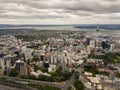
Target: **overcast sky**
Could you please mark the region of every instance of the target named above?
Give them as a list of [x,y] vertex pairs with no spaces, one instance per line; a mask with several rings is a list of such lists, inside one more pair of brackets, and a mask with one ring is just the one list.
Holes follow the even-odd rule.
[[120,0],[0,0],[0,24],[86,24],[97,23],[99,19],[100,24],[101,23],[107,23],[120,24]]

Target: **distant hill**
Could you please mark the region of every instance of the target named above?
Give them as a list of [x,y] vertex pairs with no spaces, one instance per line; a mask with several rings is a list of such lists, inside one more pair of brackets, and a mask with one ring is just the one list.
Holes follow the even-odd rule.
[[[75,28],[79,28],[92,29],[96,29],[97,28],[97,24],[66,24],[64,25],[65,24],[61,25],[57,24],[59,25],[51,25],[53,24],[49,25],[51,24],[47,25],[43,25],[35,24],[36,25],[32,24],[22,24],[24,25],[20,24],[22,25],[8,24],[0,24],[0,28],[12,28],[17,27],[15,28],[19,27],[23,27],[21,28],[28,27],[51,27],[64,26],[73,26]],[[120,24],[100,24],[99,27],[100,29],[113,30],[120,30]]]
[[53,24],[49,25],[51,24],[45,25],[43,25],[39,24],[41,25],[37,24],[18,24],[20,25],[12,24],[0,24],[0,28],[4,28],[15,27],[47,27],[48,25],[48,27],[61,26],[74,26],[72,25],[67,25],[69,24],[63,25],[51,25]]
[[[100,29],[113,30],[120,30],[120,24],[100,24],[99,27]],[[96,29],[97,28],[97,24],[85,24],[81,25],[74,25],[74,28],[81,28],[92,29]]]

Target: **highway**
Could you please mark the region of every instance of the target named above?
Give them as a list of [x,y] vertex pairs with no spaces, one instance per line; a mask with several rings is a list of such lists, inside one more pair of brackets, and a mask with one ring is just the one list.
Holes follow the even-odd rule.
[[18,88],[13,88],[8,86],[0,85],[0,90],[18,90]]
[[24,83],[29,83],[33,84],[31,83],[36,84],[43,84],[49,86],[57,87],[58,88],[62,88],[64,84],[60,83],[51,82],[41,81],[28,79],[23,79],[15,77],[6,76],[2,75],[0,75],[1,78],[5,78],[6,80],[10,80],[15,82]]
[[70,86],[74,80],[75,76],[74,73],[69,80],[68,80],[64,83],[48,82],[46,81],[42,81],[27,79],[23,79],[15,77],[6,76],[4,75],[0,75],[1,78],[6,78],[4,79],[9,80],[19,83],[26,84],[30,83],[33,84],[31,83],[36,84],[40,84],[44,85],[42,84],[49,86],[60,88],[63,90],[67,90]]
[[75,75],[74,73],[68,81],[67,79],[67,81],[62,88],[62,90],[68,90],[68,89],[71,85],[75,79]]
[[[10,80],[15,82],[16,80],[17,83],[28,84],[28,83],[33,84],[38,84],[50,86],[58,88],[61,88],[63,90],[69,90],[67,89],[71,86],[75,79],[75,72],[70,78],[70,79],[63,83],[52,82],[42,81],[35,80],[27,79],[23,79],[15,77],[6,76],[4,75],[0,75],[1,78],[6,78],[4,79]],[[77,72],[82,73],[84,71],[83,68],[74,68],[74,71]]]
[[[71,86],[75,79],[75,73],[74,73],[69,80],[68,79],[62,88],[62,90],[69,90],[67,89]],[[76,72],[79,72],[80,74],[85,70],[82,68],[76,68],[72,69]]]

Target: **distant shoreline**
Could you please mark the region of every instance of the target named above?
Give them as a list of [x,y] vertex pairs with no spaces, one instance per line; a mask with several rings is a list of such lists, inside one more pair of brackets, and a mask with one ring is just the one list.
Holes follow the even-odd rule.
[[[39,25],[35,24],[37,25],[33,25],[27,24],[21,25],[7,24],[0,24],[0,29],[10,29],[8,28],[12,29],[10,28],[15,29],[13,28],[20,29],[18,28],[23,29],[21,28],[25,29],[29,28],[30,29],[34,29],[36,26],[36,28],[43,27],[43,28],[46,27],[65,27],[63,26],[67,27],[68,26],[69,27],[70,26],[74,28],[76,28],[80,29],[78,28],[83,29],[96,29],[97,28],[97,24],[72,24],[58,25]],[[110,30],[120,30],[120,24],[99,24],[99,28],[101,29]]]

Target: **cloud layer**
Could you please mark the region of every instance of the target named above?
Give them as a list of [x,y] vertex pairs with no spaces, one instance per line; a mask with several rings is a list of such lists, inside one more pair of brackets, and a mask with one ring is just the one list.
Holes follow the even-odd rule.
[[9,23],[22,24],[26,23],[31,24],[36,23],[36,24],[40,23],[47,24],[53,24],[58,23],[56,24],[79,23],[97,23],[98,18],[100,22],[103,23],[120,23],[120,0],[0,0],[0,23]]

